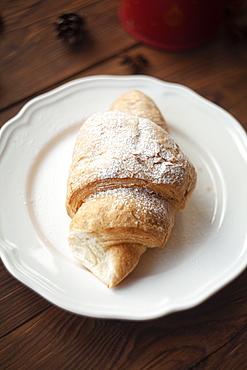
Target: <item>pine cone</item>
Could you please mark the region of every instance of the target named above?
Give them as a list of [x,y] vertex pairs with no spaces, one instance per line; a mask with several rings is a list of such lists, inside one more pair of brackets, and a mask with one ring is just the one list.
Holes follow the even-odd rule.
[[138,54],[136,55],[120,55],[121,59],[121,63],[119,64],[125,65],[123,64],[128,65],[132,68],[132,72],[135,74],[139,74],[143,72],[145,68],[145,67],[149,66],[149,62],[147,58],[143,55],[142,54]]
[[65,13],[58,17],[58,18],[54,24],[55,24],[57,32],[57,36],[70,44],[75,44],[81,41],[83,38],[85,31],[85,22],[84,18],[75,13]]

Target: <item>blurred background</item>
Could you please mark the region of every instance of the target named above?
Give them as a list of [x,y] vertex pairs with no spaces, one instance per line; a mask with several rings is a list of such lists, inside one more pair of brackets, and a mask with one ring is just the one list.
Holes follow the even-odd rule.
[[[27,0],[23,1],[3,0],[0,7],[1,24],[0,45],[1,49],[0,68],[1,75],[0,88],[0,102],[1,124],[17,112],[28,99],[65,82],[82,76],[98,74],[111,74],[121,75],[141,73],[157,77],[167,81],[176,82],[187,85],[211,100],[229,109],[239,119],[247,117],[239,112],[243,106],[234,111],[234,100],[243,98],[237,95],[239,88],[246,84],[246,72],[240,70],[246,63],[246,44],[247,2],[243,0],[209,0],[205,2],[193,0],[184,1],[118,0],[43,1]],[[72,19],[65,18],[72,12]],[[230,92],[234,90],[234,97]]]

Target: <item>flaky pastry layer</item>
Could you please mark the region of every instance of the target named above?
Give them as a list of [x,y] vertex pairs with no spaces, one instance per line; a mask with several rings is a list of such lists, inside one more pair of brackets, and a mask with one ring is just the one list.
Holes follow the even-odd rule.
[[113,103],[110,111],[89,117],[82,125],[77,137],[68,179],[66,205],[67,211],[72,219],[70,227],[69,243],[74,256],[97,277],[109,287],[114,287],[128,275],[137,265],[141,256],[147,248],[162,247],[168,240],[174,223],[175,213],[186,205],[196,185],[196,173],[193,166],[170,135],[166,123],[159,110],[151,99],[139,91],[132,91],[124,94]]

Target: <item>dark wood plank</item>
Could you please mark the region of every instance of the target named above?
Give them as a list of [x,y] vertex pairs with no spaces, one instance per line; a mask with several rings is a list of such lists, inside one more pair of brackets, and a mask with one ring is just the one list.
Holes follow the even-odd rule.
[[12,275],[8,273],[1,259],[0,260],[0,285],[1,299],[6,295],[17,289],[18,289],[21,284],[15,279],[13,279]]
[[10,294],[6,296],[1,302],[1,317],[0,338],[11,332],[13,330],[20,325],[22,325],[51,306],[51,304],[47,301],[34,292],[23,285],[20,286],[20,287]]
[[[221,368],[226,370],[226,364],[234,362],[234,353],[238,351],[242,354],[245,344],[247,321],[247,289],[246,284],[247,270],[243,274],[217,294],[199,306],[190,310],[173,314],[156,320],[143,322],[128,322],[116,320],[104,320],[81,317],[64,311],[54,306],[37,316],[2,339],[0,355],[4,369],[40,368],[47,368],[114,369],[187,369],[208,364],[212,353],[212,365],[221,359]],[[241,369],[242,355],[236,361],[237,368]],[[223,356],[230,347],[232,358]],[[218,358],[217,351],[221,354]]]
[[8,29],[19,28],[20,26],[27,25],[38,20],[46,18],[48,14],[55,17],[59,14],[68,11],[79,11],[83,8],[84,9],[88,6],[99,2],[99,0],[75,0],[71,1],[65,0],[56,1],[52,1],[41,0],[43,1],[35,0],[2,0],[1,4],[3,9],[2,14],[3,18],[8,20],[7,25]]
[[[193,89],[201,95],[219,105],[233,115],[242,125],[247,131],[247,107],[245,98],[247,95],[247,50],[244,44],[229,45],[227,38],[222,37],[216,40],[212,43],[202,48],[185,53],[168,53],[143,46],[143,45],[132,47],[126,53],[131,56],[142,54],[148,59],[150,65],[142,71],[145,74],[159,78],[165,81],[173,82],[183,84]],[[115,56],[104,62],[98,64],[88,69],[81,71],[74,75],[45,88],[36,93],[38,94],[42,93],[71,80],[85,76],[101,74],[128,75],[133,73],[132,68],[127,65],[121,65],[121,56]],[[6,109],[0,113],[0,126],[17,113],[23,104],[30,99],[25,99],[23,102],[15,105],[9,109]]]
[[63,10],[70,7],[72,3],[63,1],[63,6],[58,7],[59,2],[55,2],[58,8],[54,9],[53,2],[47,0],[40,2],[33,2],[31,9],[25,5],[25,1],[20,2],[19,7],[23,6],[23,12],[20,8],[18,13],[4,16],[5,28],[1,43],[1,78],[0,101],[0,110],[36,93],[87,68],[104,60],[124,49],[136,44],[135,40],[126,34],[119,21],[117,12],[119,4],[118,0],[106,0],[99,2],[80,4],[76,2],[80,6],[79,13],[86,13],[87,27],[87,33],[81,47],[73,49],[54,36],[54,27],[53,23]]
[[195,367],[196,370],[211,369],[223,370],[230,369],[246,370],[246,365],[247,343],[247,327],[245,326],[236,336],[225,345],[214,353],[213,353],[207,358],[196,366]]
[[21,325],[32,318],[39,314],[49,307],[51,307],[50,303],[28,288],[14,278],[8,272],[0,260],[0,290],[1,294],[0,298],[1,310],[1,315],[0,338],[7,334]]

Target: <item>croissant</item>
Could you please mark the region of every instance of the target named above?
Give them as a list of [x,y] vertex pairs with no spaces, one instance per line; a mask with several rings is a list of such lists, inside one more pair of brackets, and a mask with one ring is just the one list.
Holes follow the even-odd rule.
[[159,110],[151,99],[139,91],[131,91],[122,95],[114,102],[109,111],[89,117],[82,125],[76,140],[68,178],[66,202],[67,212],[72,219],[68,239],[72,253],[88,269],[108,287],[114,287],[128,275],[137,265],[141,256],[148,248],[163,247],[169,238],[174,223],[175,213],[185,207],[196,184],[196,173],[193,166],[169,134],[166,123]]

